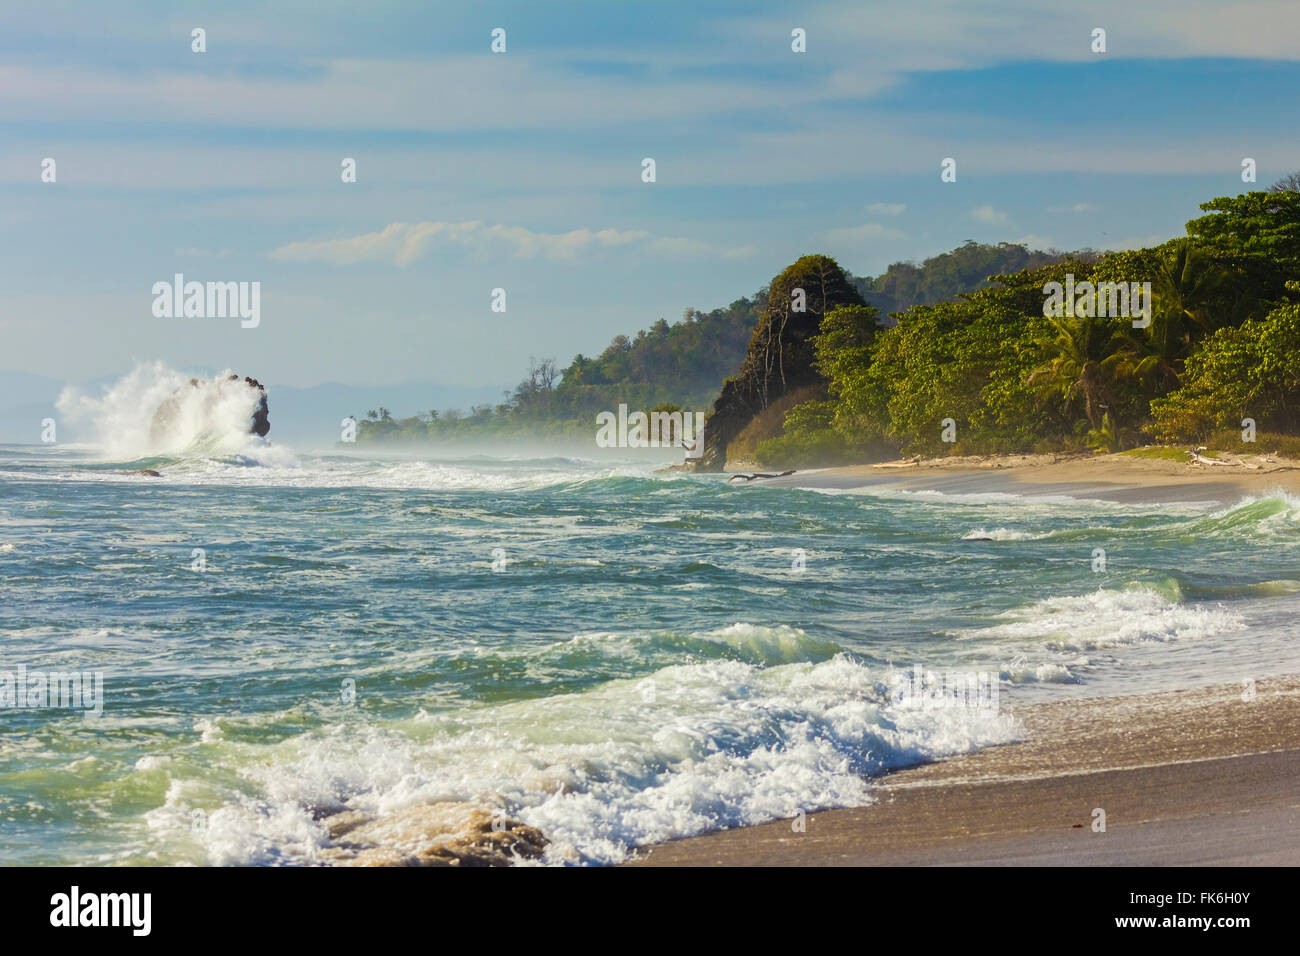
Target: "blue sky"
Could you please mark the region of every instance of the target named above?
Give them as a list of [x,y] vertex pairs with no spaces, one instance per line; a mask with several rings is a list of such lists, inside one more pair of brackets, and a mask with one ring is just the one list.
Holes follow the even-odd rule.
[[[276,384],[431,382],[461,386],[516,382],[532,355],[567,359],[690,307],[710,309],[752,292],[800,254],[826,251],[858,275],[944,251],[968,239],[1022,241],[1041,248],[1130,248],[1179,234],[1202,200],[1242,192],[1241,158],[1257,160],[1259,188],[1300,166],[1300,3],[1095,2],[1085,8],[1038,2],[925,3],[529,2],[511,3],[150,3],[110,10],[106,4],[9,1],[0,41],[0,243],[0,367],[77,381],[118,373],[141,361],[236,369]],[[243,330],[237,320],[155,318],[150,288],[180,272],[197,281],[261,281],[262,324]],[[357,159],[358,182],[340,182],[342,157]],[[957,183],[940,182],[939,162],[957,159]],[[42,158],[57,160],[57,183],[40,182]],[[492,28],[507,30],[507,52],[489,51]],[[190,52],[192,28],[206,29],[207,53]],[[490,311],[491,289],[507,289],[507,312]],[[641,159],[656,158],[657,182],[641,182]],[[807,53],[790,51],[793,28],[807,30]],[[1106,29],[1107,53],[1090,50],[1093,27]]]

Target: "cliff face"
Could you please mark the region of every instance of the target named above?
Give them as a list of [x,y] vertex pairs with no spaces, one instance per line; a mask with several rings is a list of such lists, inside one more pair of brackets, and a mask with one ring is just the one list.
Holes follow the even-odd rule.
[[814,352],[810,341],[818,333],[824,314],[842,306],[865,304],[834,259],[820,255],[803,256],[771,281],[767,305],[752,335],[748,351],[736,375],[726,380],[706,422],[703,454],[694,462],[694,471],[717,472],[724,468],[727,446],[754,417],[775,400],[796,389],[825,381],[813,367]]

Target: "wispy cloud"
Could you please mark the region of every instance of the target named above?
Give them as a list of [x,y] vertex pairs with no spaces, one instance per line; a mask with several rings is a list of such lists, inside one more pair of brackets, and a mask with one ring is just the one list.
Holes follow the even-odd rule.
[[[1001,60],[1023,57],[1027,50],[1043,60],[1080,61],[1096,59],[1089,42],[1093,25],[1107,26],[1109,48],[1124,55],[1154,58],[1213,56],[1300,60],[1300,47],[1294,40],[1300,29],[1300,7],[1290,0],[1243,0],[1229,5],[1208,0],[1182,0],[1135,4],[1128,0],[1093,0],[1084,19],[1072,5],[1045,5],[1039,0],[1001,0],[979,4],[910,4],[891,11],[890,17],[864,16],[862,4],[856,0],[830,0],[806,5],[799,24],[807,29],[809,49],[832,51],[872,49],[871,68],[875,72],[974,68]],[[781,16],[747,17],[737,24],[747,37],[762,40],[790,27]]]
[[695,239],[675,237],[654,238],[645,230],[589,229],[584,227],[561,233],[538,232],[519,226],[494,225],[486,226],[479,221],[451,222],[426,221],[415,223],[393,222],[380,231],[337,239],[290,242],[270,252],[271,258],[284,261],[323,262],[335,265],[350,265],[362,262],[390,260],[399,266],[406,267],[431,246],[439,242],[481,248],[494,243],[502,243],[513,248],[513,256],[522,259],[545,258],[560,261],[574,261],[584,252],[595,249],[635,246],[663,255],[710,255],[723,258],[740,258],[758,251],[751,245],[732,247],[716,245]]
[[1097,208],[1093,204],[1085,202],[1079,202],[1071,205],[1052,206],[1047,208],[1048,213],[1081,213],[1093,211]]
[[905,211],[906,205],[902,203],[874,203],[866,206],[866,212],[873,215],[897,216]]

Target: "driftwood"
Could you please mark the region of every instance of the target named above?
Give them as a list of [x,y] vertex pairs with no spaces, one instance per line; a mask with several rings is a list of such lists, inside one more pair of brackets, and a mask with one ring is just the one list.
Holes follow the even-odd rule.
[[1193,463],[1208,465],[1218,465],[1237,466],[1244,464],[1240,461],[1208,458],[1199,454],[1201,449],[1194,449],[1189,451],[1190,456]]
[[730,482],[738,480],[742,480],[748,482],[758,479],[765,479],[779,477],[783,477],[794,474],[795,470],[789,470],[779,474],[771,473],[755,473],[750,475],[740,474],[731,475],[728,481]]

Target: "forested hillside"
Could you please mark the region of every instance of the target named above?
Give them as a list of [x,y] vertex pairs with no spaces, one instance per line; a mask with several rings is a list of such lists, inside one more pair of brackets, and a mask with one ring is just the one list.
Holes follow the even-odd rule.
[[[370,409],[360,424],[361,440],[419,440],[477,435],[522,436],[563,433],[581,436],[590,430],[594,413],[626,404],[634,408],[707,408],[718,395],[721,383],[739,369],[768,300],[767,285],[752,294],[709,312],[689,307],[681,320],[671,324],[662,318],[633,336],[618,334],[595,358],[579,354],[562,370],[553,359],[534,360],[524,380],[498,404],[477,405],[466,413],[458,409],[432,410],[400,419],[384,408]],[[896,262],[878,277],[856,277],[846,271],[845,280],[890,323],[889,313],[913,305],[941,302],[988,285],[988,277],[1061,260],[1062,253],[1035,251],[1013,244],[983,245],[970,242],[919,264]]]
[[[963,293],[976,291],[989,285],[991,277],[1015,273],[1061,261],[1066,255],[1059,252],[1031,251],[1024,246],[1010,243],[982,244],[969,240],[957,249],[927,259],[919,265],[912,263],[894,263],[879,277],[859,277],[852,280],[863,299],[880,312],[882,325],[893,325],[891,314],[917,305],[930,305],[951,300]],[[1073,254],[1074,258],[1092,261],[1096,253],[1086,250]]]
[[[1114,451],[1154,442],[1206,442],[1223,449],[1265,451],[1294,446],[1300,423],[1300,192],[1284,190],[1217,198],[1200,206],[1205,214],[1187,223],[1187,235],[1151,248],[1067,260],[1001,277],[991,286],[947,303],[916,306],[901,314],[897,326],[877,330],[873,315],[857,307],[828,313],[814,344],[815,364],[826,381],[826,395],[788,409],[779,432],[757,443],[757,456],[764,465],[790,467],[864,460],[894,454],[962,454],[1093,449]],[[1097,306],[1103,282],[1150,290],[1147,315],[1118,315]],[[1044,314],[1051,282],[1079,291],[1060,316]]]

